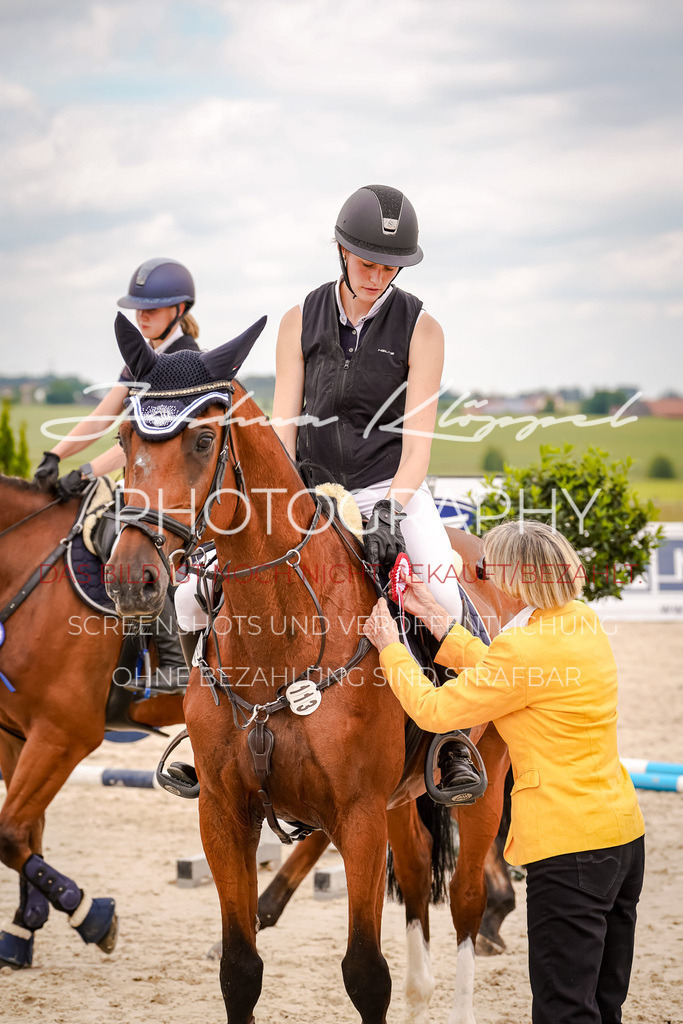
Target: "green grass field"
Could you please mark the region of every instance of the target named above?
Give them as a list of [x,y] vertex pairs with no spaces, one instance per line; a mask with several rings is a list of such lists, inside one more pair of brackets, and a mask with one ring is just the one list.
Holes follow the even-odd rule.
[[[611,460],[633,458],[630,479],[634,490],[643,499],[651,498],[660,510],[660,519],[683,521],[683,420],[646,417],[618,426],[590,421],[584,426],[567,423],[538,428],[526,438],[518,439],[515,434],[528,422],[500,426],[502,416],[485,437],[475,441],[464,439],[473,435],[481,423],[460,427],[437,428],[436,434],[449,434],[449,439],[434,438],[429,473],[441,476],[481,474],[485,454],[490,447],[499,450],[505,463],[515,467],[524,466],[538,460],[540,444],[548,444],[558,447],[570,443],[577,454],[583,453],[589,445],[606,451]],[[667,455],[673,464],[677,478],[668,481],[647,478],[648,467],[653,457],[660,454]]]
[[[631,480],[633,488],[642,499],[651,498],[660,511],[660,520],[683,521],[683,420],[646,418],[620,426],[591,422],[586,426],[564,423],[536,429],[530,436],[520,440],[514,436],[523,424],[501,426],[500,417],[487,436],[477,441],[461,439],[473,435],[478,426],[437,428],[437,434],[448,434],[448,439],[434,438],[429,473],[441,476],[476,475],[482,473],[482,462],[488,448],[497,448],[507,463],[513,466],[524,466],[538,459],[540,444],[562,445],[570,442],[580,454],[590,445],[601,448],[613,459],[633,458]],[[46,421],[85,416],[90,407],[78,406],[17,405],[12,408],[11,421],[16,434],[20,424],[25,423],[32,466],[37,465],[43,451],[52,447],[57,441],[40,433]],[[676,478],[672,480],[656,480],[647,478],[648,465],[656,454],[667,454],[675,467]],[[64,462],[65,473],[107,448],[113,443],[113,431],[84,452]],[[50,427],[51,432],[60,436],[69,432],[70,424]]]
[[[42,457],[43,451],[49,450],[56,444],[58,439],[66,435],[75,423],[85,417],[95,406],[72,405],[42,405],[14,405],[11,410],[10,421],[17,438],[20,425],[25,425],[29,452],[32,468],[36,466]],[[107,450],[113,444],[116,431],[112,431],[103,438],[96,441],[81,454],[62,462],[63,472],[68,472],[102,452]],[[46,436],[40,429],[53,420],[69,420],[68,423],[50,426],[50,436]]]

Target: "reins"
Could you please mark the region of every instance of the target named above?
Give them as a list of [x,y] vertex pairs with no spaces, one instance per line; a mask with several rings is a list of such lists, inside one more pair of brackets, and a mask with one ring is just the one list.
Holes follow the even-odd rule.
[[[0,611],[0,624],[4,624],[40,583],[44,577],[45,570],[53,567],[64,554],[75,537],[82,532],[82,523],[77,520],[66,535],[31,575],[22,587],[14,596]],[[47,505],[45,509],[51,506]]]
[[62,503],[62,498],[57,498],[31,513],[15,523],[0,531],[0,538],[37,516],[48,510],[50,508],[57,504]]

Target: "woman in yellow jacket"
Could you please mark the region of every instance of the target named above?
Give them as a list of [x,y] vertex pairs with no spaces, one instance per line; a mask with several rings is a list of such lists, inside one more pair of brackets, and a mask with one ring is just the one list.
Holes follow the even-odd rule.
[[505,523],[484,536],[484,572],[504,591],[527,605],[488,646],[453,621],[424,584],[411,580],[405,598],[406,609],[420,617],[442,645],[437,660],[458,674],[439,689],[432,686],[401,642],[384,600],[377,604],[364,630],[378,650],[385,677],[407,714],[428,732],[440,733],[493,721],[509,749],[515,782],[512,792],[512,819],[504,856],[512,864],[527,864],[527,911],[533,1024],[618,1024],[629,985],[637,905],[644,871],[644,823],[631,780],[620,762],[617,749],[617,671],[610,644],[594,611],[578,600],[584,574],[578,556],[566,539],[543,523]]

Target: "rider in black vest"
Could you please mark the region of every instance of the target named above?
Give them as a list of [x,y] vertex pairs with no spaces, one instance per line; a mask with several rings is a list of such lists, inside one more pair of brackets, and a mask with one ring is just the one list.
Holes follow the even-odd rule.
[[[396,287],[395,279],[402,268],[417,265],[422,259],[415,208],[399,189],[373,184],[355,191],[341,208],[335,230],[342,276],[316,289],[283,317],[278,338],[273,426],[291,457],[309,465],[307,475],[316,483],[331,479],[354,491],[361,512],[367,516],[366,557],[370,563],[391,567],[400,551],[406,550],[415,568],[457,622],[462,616],[462,602],[450,542],[425,481],[429,461],[444,355],[443,331],[415,296]],[[457,750],[448,784],[477,777],[465,752]]]
[[[196,340],[200,330],[190,311],[195,301],[195,285],[189,270],[179,262],[165,258],[154,258],[146,261],[137,268],[131,278],[127,294],[117,302],[120,307],[136,310],[136,321],[141,332],[154,350],[170,353],[185,349],[200,350]],[[118,381],[93,411],[78,424],[44,456],[35,473],[34,482],[46,490],[55,490],[63,500],[78,496],[94,478],[125,467],[125,455],[118,442],[86,464],[59,478],[59,460],[74,455],[108,432],[114,422],[123,411],[131,375],[125,366]],[[171,597],[168,596],[154,636],[160,665],[151,681],[153,689],[170,692],[185,688],[189,676],[178,640]]]

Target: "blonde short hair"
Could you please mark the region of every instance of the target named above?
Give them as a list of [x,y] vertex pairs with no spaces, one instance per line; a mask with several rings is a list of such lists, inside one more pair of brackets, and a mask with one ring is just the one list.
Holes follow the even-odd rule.
[[493,528],[483,539],[487,572],[493,581],[503,592],[528,604],[543,609],[559,607],[581,595],[585,579],[585,571],[577,553],[564,536],[550,526],[535,520],[508,521]]

